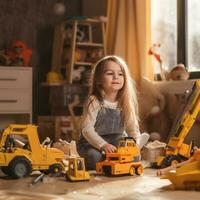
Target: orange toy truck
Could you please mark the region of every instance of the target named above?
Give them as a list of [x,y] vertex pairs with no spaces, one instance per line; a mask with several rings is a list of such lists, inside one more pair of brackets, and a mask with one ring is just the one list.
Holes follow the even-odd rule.
[[141,175],[143,172],[143,167],[141,163],[142,162],[133,161],[136,159],[140,156],[140,152],[139,148],[132,137],[125,137],[120,141],[116,152],[112,153],[107,153],[106,155],[106,159],[103,161],[96,164],[96,169],[97,173],[103,173],[106,175],[116,175],[129,174],[133,176],[134,174]]

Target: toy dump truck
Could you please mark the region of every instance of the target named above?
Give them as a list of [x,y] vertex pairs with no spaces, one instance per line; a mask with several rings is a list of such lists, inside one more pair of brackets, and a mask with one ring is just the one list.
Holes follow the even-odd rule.
[[66,180],[75,181],[81,181],[88,180],[90,179],[90,175],[89,174],[87,170],[86,172],[84,158],[78,157],[75,158],[69,158],[68,160],[69,162],[68,167],[68,171],[66,173]]
[[143,167],[141,163],[142,162],[133,161],[139,158],[140,156],[140,151],[133,138],[129,137],[126,137],[120,141],[116,152],[112,153],[107,153],[106,155],[106,159],[103,161],[96,164],[96,169],[97,173],[103,173],[106,175],[116,175],[129,174],[133,176],[134,174],[141,175],[143,172]]
[[198,149],[194,154],[194,155],[187,164],[185,164],[179,168],[175,169],[177,170],[172,170],[162,177],[161,178],[165,179],[169,179],[172,183],[175,189],[198,190],[200,190],[200,149]]
[[155,163],[153,163],[153,167],[157,168],[162,167],[160,168],[164,168],[168,166],[176,164],[182,161],[182,160],[186,160],[191,157],[193,143],[191,142],[188,144],[185,143],[185,139],[193,125],[196,120],[197,117],[200,110],[200,80],[197,80],[194,85],[191,93],[189,97],[188,98],[187,103],[183,112],[182,116],[179,120],[176,126],[172,137],[170,137],[169,141],[166,147],[164,156],[160,156],[157,158]]
[[63,160],[64,158],[64,153],[56,148],[51,148],[46,146],[42,146],[40,143],[37,130],[37,126],[33,125],[18,125],[14,124],[9,126],[5,129],[0,137],[0,166],[3,173],[14,178],[21,178],[30,175],[31,172],[35,170],[39,170],[46,173],[60,173],[64,168]]

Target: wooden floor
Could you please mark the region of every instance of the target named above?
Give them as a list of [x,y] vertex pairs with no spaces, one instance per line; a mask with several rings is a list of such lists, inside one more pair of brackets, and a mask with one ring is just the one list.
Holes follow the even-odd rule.
[[156,177],[156,171],[152,169],[146,168],[142,176],[133,177],[129,176],[115,177],[107,177],[98,175],[94,172],[91,172],[91,180],[87,182],[80,182],[76,183],[72,182],[66,182],[64,177],[44,177],[43,182],[40,182],[35,185],[31,185],[31,183],[36,177],[36,175],[33,175],[27,178],[18,180],[12,180],[4,176],[1,172],[0,179],[0,200],[10,199],[23,200],[27,200],[38,199],[43,200],[48,199],[63,200],[61,199],[73,200],[77,199],[86,200],[104,199],[121,200],[166,200],[177,199],[186,200],[190,199],[192,200],[196,200],[200,198],[200,192],[194,191],[175,191],[172,187],[171,183],[167,180]]

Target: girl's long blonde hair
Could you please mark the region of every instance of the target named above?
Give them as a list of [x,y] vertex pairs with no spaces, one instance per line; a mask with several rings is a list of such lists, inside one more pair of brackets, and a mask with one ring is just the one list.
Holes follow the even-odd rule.
[[[117,56],[111,55],[105,57],[98,61],[94,69],[92,84],[91,90],[90,92],[90,96],[95,96],[101,102],[104,98],[104,92],[101,86],[101,82],[103,74],[104,74],[105,66],[106,62],[111,61],[113,61],[119,64],[123,73],[124,79],[124,84],[121,90],[120,89],[117,96],[118,106],[121,111],[121,114],[124,124],[128,123],[129,119],[132,118],[138,120],[138,105],[137,94],[134,80],[131,78],[129,70],[124,60]],[[92,101],[92,98],[87,104],[88,107]],[[86,107],[86,111],[87,113],[87,109]]]

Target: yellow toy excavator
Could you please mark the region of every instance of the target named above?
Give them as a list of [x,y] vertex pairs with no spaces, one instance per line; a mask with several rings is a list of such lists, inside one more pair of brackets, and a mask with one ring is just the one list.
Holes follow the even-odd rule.
[[193,143],[191,141],[190,144],[188,144],[184,143],[184,141],[195,121],[200,110],[200,80],[197,80],[194,85],[191,93],[189,97],[188,96],[187,104],[183,112],[183,114],[176,126],[174,136],[170,137],[169,141],[165,150],[165,154],[164,156],[160,156],[156,159],[156,163],[153,164],[153,166],[158,167],[164,168],[168,166],[176,164],[182,161],[182,160],[186,160],[191,157]]

